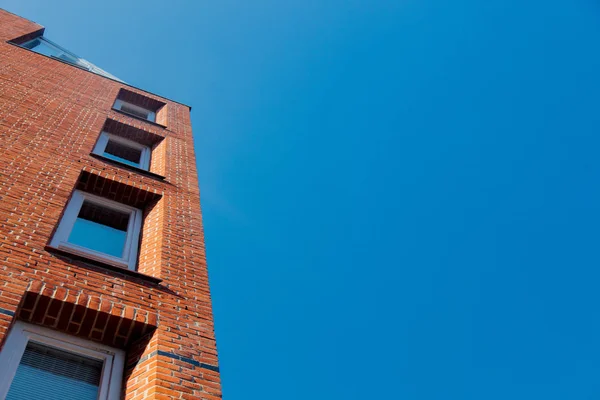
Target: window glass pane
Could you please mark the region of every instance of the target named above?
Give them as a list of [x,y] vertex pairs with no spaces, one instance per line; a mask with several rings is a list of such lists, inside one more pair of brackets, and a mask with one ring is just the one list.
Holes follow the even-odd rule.
[[95,73],[105,76],[109,78],[121,81],[121,80],[98,67],[79,57],[73,54],[60,46],[56,44],[50,44],[48,40],[44,39],[42,36],[33,40],[23,44],[21,46],[32,50],[38,53],[48,56],[53,56],[59,59],[84,68]]
[[123,102],[121,106],[121,110],[128,113],[132,114],[145,119],[148,119],[149,115],[149,111],[145,110],[140,107],[133,106],[124,102]]
[[34,399],[79,400],[97,400],[98,392],[103,365],[102,361],[86,357],[32,342],[29,342],[24,353],[6,398],[8,400]]
[[70,55],[66,53],[63,53],[55,57],[57,58],[70,63],[73,64],[81,66],[87,69],[87,67],[84,63],[80,62],[77,58]]
[[97,205],[86,200],[84,201],[73,228],[68,239],[68,242],[93,250],[118,257],[122,257],[127,235],[127,230],[130,214]]
[[33,49],[40,44],[40,40],[39,39],[35,39],[33,40],[28,42],[22,45],[24,47],[29,49]]
[[115,141],[111,139],[109,139],[104,152],[104,156],[126,164],[138,167],[140,166],[142,151],[141,149],[134,148],[121,143]]
[[36,39],[31,42],[24,47],[26,47],[38,53],[48,56],[59,56],[62,52],[51,46],[44,41],[40,39]]

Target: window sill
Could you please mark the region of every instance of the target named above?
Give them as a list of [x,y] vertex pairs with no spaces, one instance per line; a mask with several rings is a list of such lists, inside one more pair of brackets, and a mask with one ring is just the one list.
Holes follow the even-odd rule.
[[105,262],[99,261],[95,259],[83,256],[64,249],[59,249],[55,247],[47,245],[44,249],[48,252],[57,255],[66,257],[75,260],[81,261],[88,264],[122,274],[130,277],[134,277],[151,283],[158,284],[163,281],[161,279],[121,267]]
[[130,170],[139,174],[144,175],[157,180],[164,181],[166,177],[155,173],[120,162],[98,154],[90,153],[90,156],[107,163],[126,169]]
[[127,116],[136,119],[153,125],[164,129],[167,129],[167,127],[163,125],[156,122],[145,119],[133,114],[117,109],[113,107],[112,110],[116,112]]

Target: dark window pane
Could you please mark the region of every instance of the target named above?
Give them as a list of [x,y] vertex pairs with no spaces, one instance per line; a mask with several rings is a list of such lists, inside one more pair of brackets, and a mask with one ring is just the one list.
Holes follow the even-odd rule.
[[122,257],[127,235],[127,230],[130,214],[97,205],[88,201],[84,201],[76,221],[68,239],[69,242],[90,249],[118,257]]
[[131,147],[115,141],[110,139],[109,140],[104,151],[105,156],[114,160],[138,167],[140,166],[142,150]]
[[148,119],[149,113],[140,109],[136,107],[133,107],[125,103],[124,102],[121,106],[121,110],[128,113],[132,114],[145,119]]
[[40,44],[40,40],[39,39],[35,39],[23,45],[23,47],[30,49],[33,49]]

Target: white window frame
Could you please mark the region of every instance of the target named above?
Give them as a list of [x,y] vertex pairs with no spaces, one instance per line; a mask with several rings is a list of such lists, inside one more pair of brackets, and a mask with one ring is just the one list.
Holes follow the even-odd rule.
[[[55,233],[50,244],[53,247],[117,266],[135,270],[136,268],[142,217],[142,211],[136,208],[85,192],[75,190],[71,198],[68,203],[63,216]],[[127,234],[122,257],[117,257],[90,249],[68,242],[69,236],[73,228],[84,201],[88,201],[99,206],[130,214],[127,230]]]
[[4,399],[7,395],[28,342],[32,341],[43,345],[97,359],[103,362],[103,368],[100,381],[98,400],[119,400],[123,375],[125,353],[124,351],[42,327],[17,321],[13,326],[8,335],[0,355],[0,399]]
[[[149,147],[128,139],[123,138],[106,132],[102,132],[93,150],[93,153],[104,157],[111,158],[110,156],[105,156],[104,153],[109,140],[112,140],[125,146],[126,146],[141,150],[141,154],[139,166],[138,168],[148,171],[149,169],[150,157],[151,151]],[[113,160],[118,162],[118,160]]]
[[143,118],[133,114],[128,113],[128,112],[121,109],[124,104],[135,109],[141,110],[139,111],[141,112],[147,112],[148,116],[147,120],[152,122],[156,122],[156,114],[155,112],[145,108],[126,101],[124,101],[120,99],[116,99],[113,108],[128,114],[128,115],[132,115],[138,118]]

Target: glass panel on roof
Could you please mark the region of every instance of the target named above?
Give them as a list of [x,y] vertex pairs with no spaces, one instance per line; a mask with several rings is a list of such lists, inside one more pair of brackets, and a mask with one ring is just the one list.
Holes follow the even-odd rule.
[[86,69],[94,73],[116,80],[123,82],[123,81],[111,74],[105,71],[86,60],[81,58],[51,41],[43,37],[39,37],[20,45],[22,46],[43,55],[59,59]]

